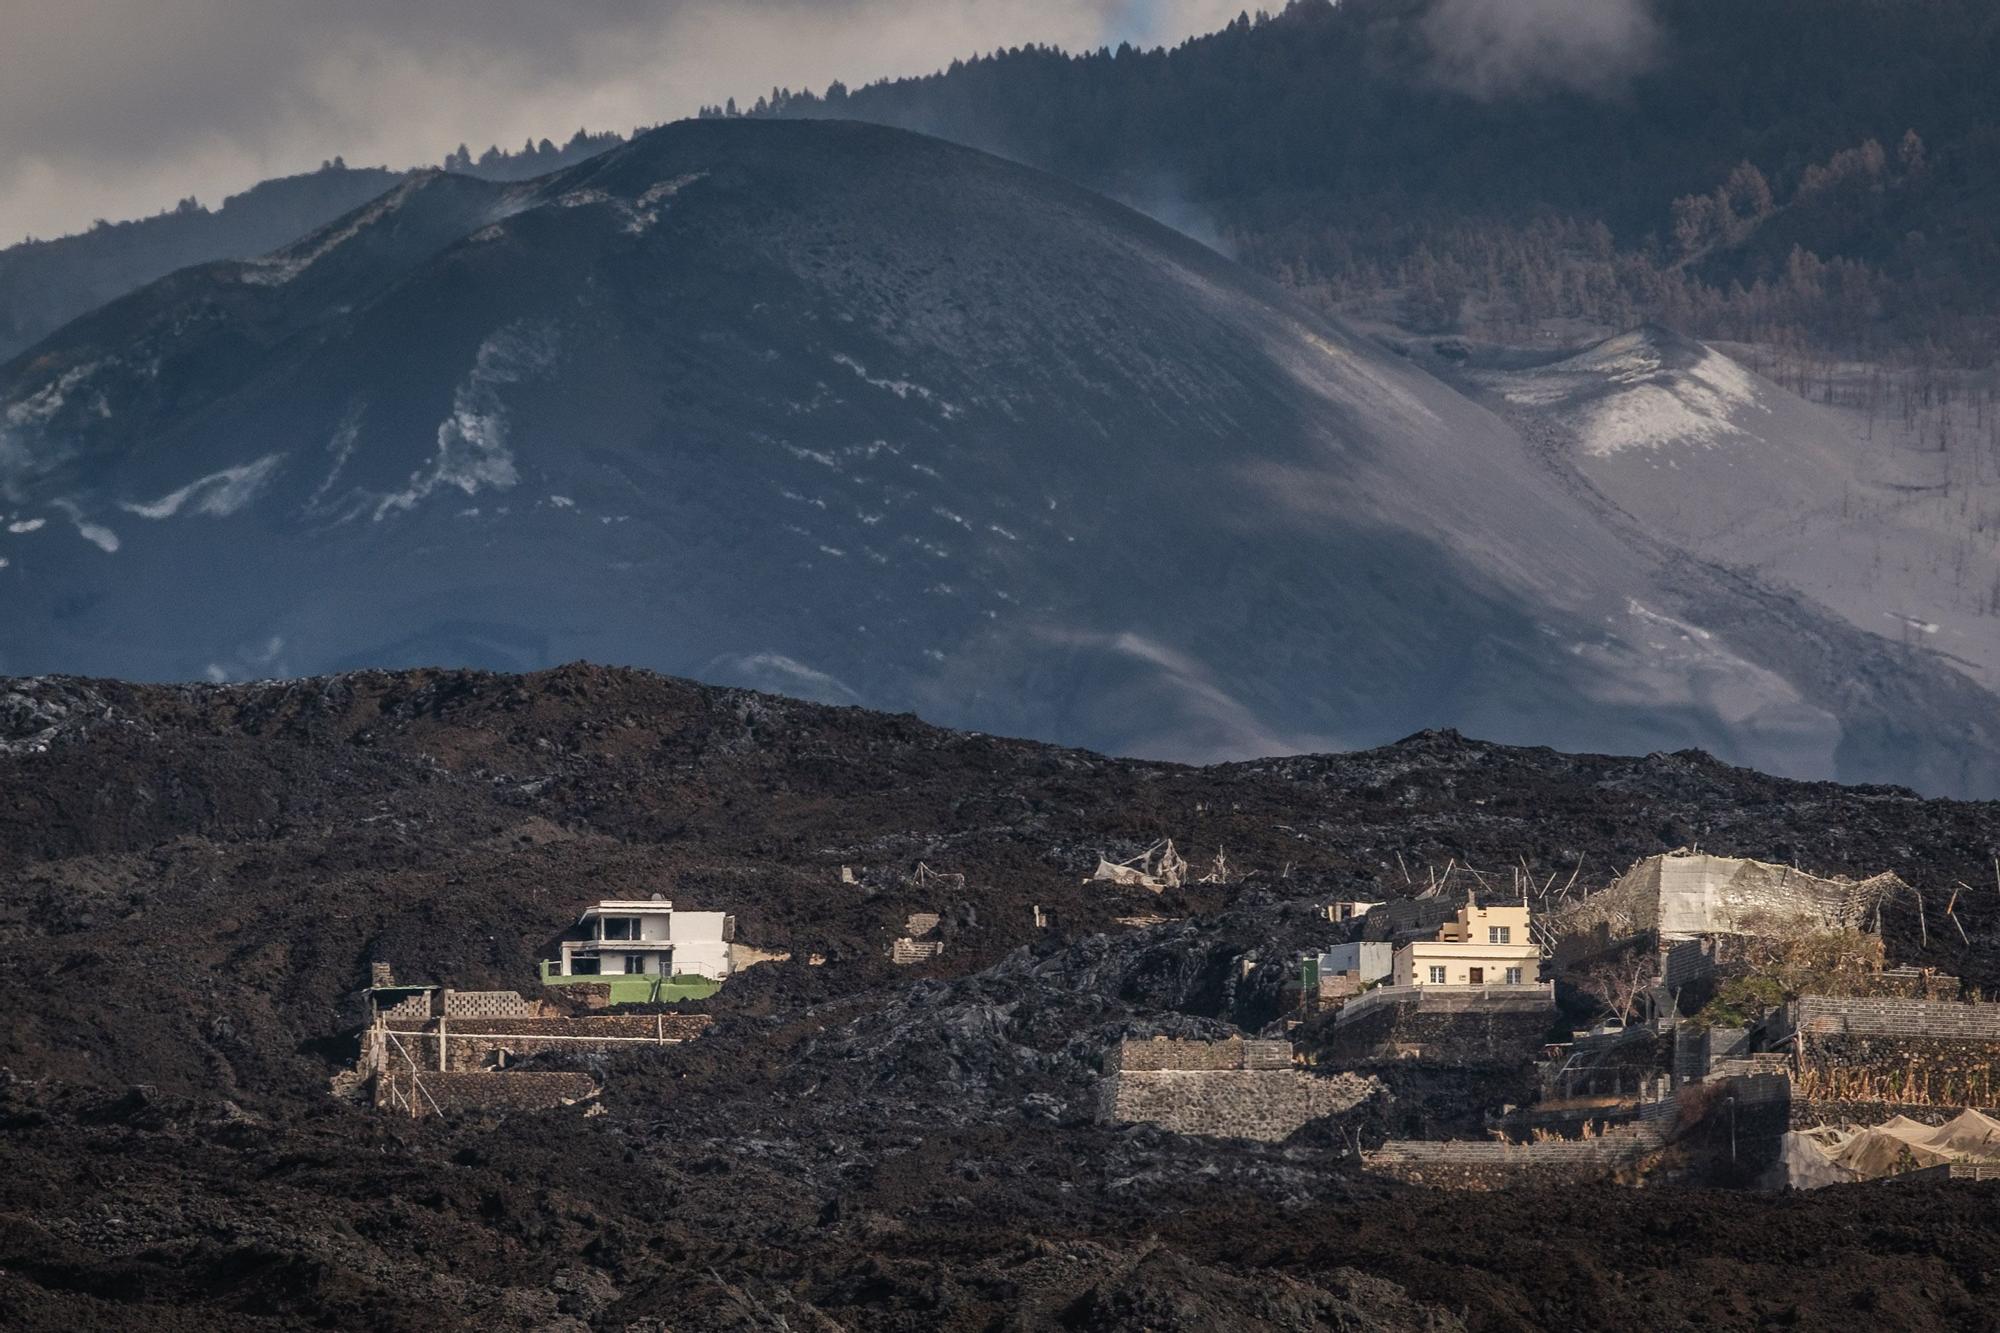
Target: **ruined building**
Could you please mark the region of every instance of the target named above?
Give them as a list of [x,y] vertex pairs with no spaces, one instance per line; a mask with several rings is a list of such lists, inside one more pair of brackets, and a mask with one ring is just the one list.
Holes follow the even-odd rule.
[[1819,877],[1789,866],[1683,850],[1639,860],[1609,888],[1546,914],[1550,933],[1561,941],[1618,940],[1653,931],[1664,943],[1716,935],[1771,935],[1800,930],[1863,929],[1886,898],[1909,887],[1892,872],[1861,880]]

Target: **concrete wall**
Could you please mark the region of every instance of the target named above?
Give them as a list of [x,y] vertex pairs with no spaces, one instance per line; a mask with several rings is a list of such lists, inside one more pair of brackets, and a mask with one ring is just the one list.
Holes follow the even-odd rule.
[[1322,978],[1339,973],[1354,973],[1362,981],[1379,981],[1389,977],[1392,968],[1395,950],[1392,943],[1385,941],[1363,941],[1335,946],[1319,955],[1319,968]]
[[[1416,941],[1396,950],[1390,979],[1395,986],[1429,986],[1531,985],[1537,981],[1540,961],[1539,949],[1533,945],[1496,945],[1476,940],[1466,943],[1439,941]],[[1444,981],[1433,980],[1432,968],[1444,968]],[[1510,969],[1519,974],[1511,979],[1507,976]]]
[[1100,1089],[1100,1117],[1109,1122],[1149,1122],[1179,1133],[1275,1142],[1285,1139],[1314,1119],[1353,1108],[1381,1088],[1375,1080],[1348,1074],[1320,1076],[1295,1067],[1287,1042],[1233,1040],[1210,1042],[1127,1040],[1106,1055],[1106,1074]]
[[672,956],[672,970],[675,975],[700,976],[718,980],[725,979],[730,975],[730,944],[719,939],[702,939],[687,941],[676,938]]

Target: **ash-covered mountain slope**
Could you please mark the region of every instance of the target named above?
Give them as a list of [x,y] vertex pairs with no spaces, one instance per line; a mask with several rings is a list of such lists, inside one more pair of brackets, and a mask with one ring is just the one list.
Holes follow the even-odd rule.
[[1583,480],[1643,527],[1705,560],[1756,571],[1762,580],[1801,591],[1868,632],[1905,640],[1990,689],[2000,681],[2000,434],[1991,377],[1891,376],[1863,363],[1815,367],[1812,402],[1754,371],[1727,346],[1711,346],[1651,327],[1617,336],[1550,363],[1471,367],[1466,375],[1530,431],[1556,444],[1549,461]]
[[578,167],[518,185],[425,175],[267,259],[185,271],[72,325],[0,370],[0,669],[219,678],[422,661],[527,666],[580,657],[622,661],[1129,753],[1205,757],[1356,745],[1444,723],[1502,739],[1631,752],[1693,744],[1777,772],[1902,780],[1943,792],[2000,788],[1989,695],[1949,670],[1634,535],[1545,471],[1512,427],[1412,365],[1306,310],[1211,252],[1090,193],[964,148],[862,124],[693,122],[666,127]]

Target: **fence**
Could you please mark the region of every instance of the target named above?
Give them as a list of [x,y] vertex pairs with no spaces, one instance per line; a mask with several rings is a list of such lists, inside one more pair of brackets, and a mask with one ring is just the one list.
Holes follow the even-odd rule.
[[1376,987],[1349,1001],[1337,1012],[1335,1025],[1347,1023],[1375,1009],[1394,1004],[1412,1004],[1424,1011],[1461,1012],[1483,1009],[1517,1010],[1554,1009],[1553,983],[1545,984],[1490,984],[1478,986],[1397,985]]

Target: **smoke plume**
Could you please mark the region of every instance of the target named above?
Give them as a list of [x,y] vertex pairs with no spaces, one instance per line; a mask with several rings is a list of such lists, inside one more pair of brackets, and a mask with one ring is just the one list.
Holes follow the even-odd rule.
[[1658,51],[1661,34],[1650,0],[1438,0],[1422,23],[1431,50],[1434,75],[1449,88],[1483,99],[1556,91],[1604,95],[1615,93],[1649,65]]

